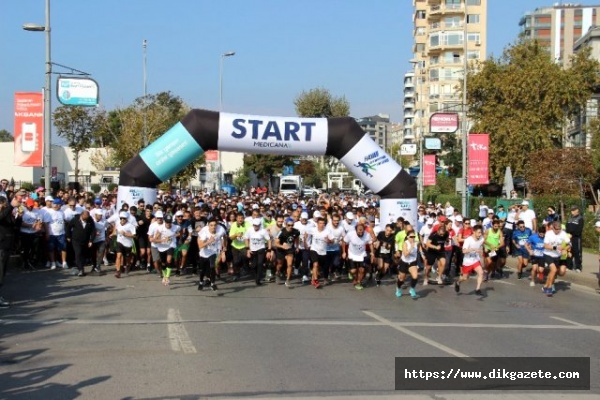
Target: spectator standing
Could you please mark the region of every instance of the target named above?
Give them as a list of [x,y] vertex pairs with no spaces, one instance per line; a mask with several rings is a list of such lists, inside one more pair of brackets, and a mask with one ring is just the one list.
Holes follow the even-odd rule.
[[577,272],[581,272],[582,268],[582,236],[584,225],[584,219],[581,213],[579,206],[575,205],[571,207],[571,214],[566,223],[566,231],[571,237],[571,249],[573,257],[573,269]]
[[[7,270],[10,253],[13,246],[15,231],[15,221],[13,215],[13,208],[18,207],[20,202],[19,200],[20,194],[17,194],[14,198],[9,201],[6,197],[0,195],[0,290],[3,286]],[[0,296],[0,308],[6,308],[10,307],[10,303]]]

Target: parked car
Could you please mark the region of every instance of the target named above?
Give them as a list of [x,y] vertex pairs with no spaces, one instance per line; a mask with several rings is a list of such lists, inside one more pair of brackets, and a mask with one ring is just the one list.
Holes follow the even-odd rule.
[[309,187],[305,186],[303,189],[303,192],[304,196],[317,196],[321,194],[322,192],[322,191],[318,189],[313,187]]

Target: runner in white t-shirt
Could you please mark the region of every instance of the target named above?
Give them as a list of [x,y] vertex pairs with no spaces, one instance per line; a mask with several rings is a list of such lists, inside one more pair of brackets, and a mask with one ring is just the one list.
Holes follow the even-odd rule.
[[347,233],[343,240],[342,253],[342,259],[348,258],[351,264],[349,277],[353,278],[353,285],[358,291],[363,289],[362,283],[365,273],[365,259],[367,256],[367,245],[370,245],[370,262],[373,263],[375,258],[374,246],[372,246],[372,242],[371,235],[366,232],[364,224],[358,223],[355,230],[353,230]]
[[[322,268],[324,278],[328,278],[329,272],[329,266],[327,262],[327,245],[333,242],[334,236],[332,231],[326,228],[326,222],[324,218],[319,216],[316,220],[316,225],[308,230],[305,235],[310,238],[306,242],[310,244],[310,257],[312,265],[312,278],[311,283],[316,289],[320,288],[319,277],[319,269]],[[327,284],[327,279],[325,279],[325,284]]]
[[262,226],[262,218],[254,218],[252,221],[252,228],[247,230],[244,236],[246,244],[248,258],[256,270],[255,283],[258,286],[262,285],[262,276],[265,259],[271,260],[272,255],[271,250],[272,247],[271,238],[268,232]]
[[458,294],[460,290],[460,283],[464,281],[468,280],[470,273],[474,270],[477,274],[477,284],[475,294],[479,296],[483,296],[481,289],[481,285],[483,281],[483,269],[482,265],[483,259],[483,247],[484,239],[481,225],[474,226],[472,235],[466,238],[463,244],[462,249],[464,255],[463,260],[463,264],[461,268],[461,275],[455,282],[455,290]]
[[136,227],[128,223],[128,219],[127,212],[123,211],[119,213],[119,222],[115,225],[111,236],[116,236],[117,246],[115,265],[116,270],[115,277],[120,279],[121,275],[121,266],[125,266],[125,271],[127,274],[129,270],[127,263],[132,253],[133,242],[136,232]]
[[46,229],[46,240],[48,248],[48,257],[51,269],[57,269],[57,264],[55,261],[55,252],[59,250],[62,261],[62,268],[68,269],[67,260],[65,226],[65,221],[63,212],[60,209],[62,202],[60,199],[53,199],[51,207],[45,209],[43,216]]
[[571,248],[571,243],[569,235],[564,231],[562,229],[559,221],[555,221],[551,224],[551,228],[546,233],[544,239],[544,262],[549,266],[549,272],[543,289],[543,293],[550,297],[552,296],[555,291],[553,285],[557,274],[558,276],[564,276],[566,272],[566,260]]
[[[198,290],[202,290],[205,286],[210,287],[213,291],[217,291],[216,280],[217,257],[221,262],[225,262],[226,242],[224,238],[227,234],[224,228],[218,224],[216,219],[212,219],[199,231],[197,239],[199,251],[199,278]],[[208,275],[208,282],[204,281]]]

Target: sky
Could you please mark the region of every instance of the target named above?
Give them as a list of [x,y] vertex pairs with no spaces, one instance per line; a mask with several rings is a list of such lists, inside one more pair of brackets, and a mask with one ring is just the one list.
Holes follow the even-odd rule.
[[[389,114],[393,122],[402,121],[403,75],[412,68],[409,61],[412,57],[412,0],[103,0],[99,1],[51,0],[52,61],[90,73],[100,86],[100,105],[108,110],[130,105],[134,99],[143,95],[143,39],[147,40],[147,85],[149,94],[170,91],[194,108],[219,110],[219,66],[222,53],[235,51],[235,56],[223,59],[223,111],[256,115],[295,116],[294,99],[304,91],[319,87],[326,88],[335,96],[345,96],[351,107],[351,115],[358,118],[382,113]],[[43,90],[45,75],[45,33],[23,31],[22,24],[30,22],[43,25],[45,20],[45,0],[0,0],[0,128],[13,132],[13,112],[14,92]],[[519,31],[518,21],[525,11],[554,4],[553,0],[488,0],[488,54],[500,55],[504,47],[515,41]],[[53,108],[57,107],[55,74],[53,81]],[[600,0],[580,0],[579,5],[599,4]]]

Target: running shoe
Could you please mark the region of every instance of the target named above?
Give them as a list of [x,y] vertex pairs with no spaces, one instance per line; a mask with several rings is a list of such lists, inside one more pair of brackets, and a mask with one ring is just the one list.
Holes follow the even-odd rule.
[[437,279],[437,281],[436,281],[439,286],[440,284],[440,286],[444,284],[443,280],[441,279],[443,278],[439,276]]
[[213,283],[211,286],[210,285],[212,291],[216,291],[218,290],[217,285]]
[[551,291],[553,294],[556,293],[555,285],[553,284],[551,288]]
[[454,289],[456,293],[459,293],[460,291],[460,285],[458,281],[458,280],[454,282]]
[[532,280],[529,285],[531,287],[535,287],[535,282]]
[[425,286],[429,285],[429,282],[427,278],[426,277],[423,281],[423,286]]
[[292,286],[290,280],[286,280],[285,283],[285,285],[287,288],[291,288]]
[[476,295],[479,296],[483,296],[483,294],[481,290],[479,289],[478,288],[475,292]]
[[548,288],[544,287],[543,290],[543,292],[546,296],[551,297],[552,297],[553,294],[552,289],[553,288]]
[[120,278],[121,276],[121,275],[120,271],[117,271],[114,276],[117,278]]
[[412,299],[416,299],[419,298],[419,295],[417,294],[415,289],[411,287],[409,290],[409,293]]
[[198,284],[197,290],[199,290],[199,291],[203,290],[203,283],[200,281]]
[[483,280],[484,282],[488,282],[489,278],[489,274],[488,272],[484,272]]
[[376,280],[376,286],[379,287],[380,287],[381,284],[381,280]]
[[518,272],[517,279],[520,279],[518,280],[522,279],[523,272],[522,274],[522,272]]
[[354,286],[356,288],[354,289],[361,290],[363,289],[363,286],[359,283]]
[[396,288],[396,297],[399,298],[402,296],[402,292],[401,288]]
[[278,275],[276,275],[275,279],[275,283],[278,285],[282,283],[281,281],[281,277]]
[[302,284],[304,285],[308,284],[311,280],[307,275],[304,275],[302,278]]
[[319,289],[321,286],[318,280],[312,280],[311,282],[312,286],[313,286],[317,289]]

